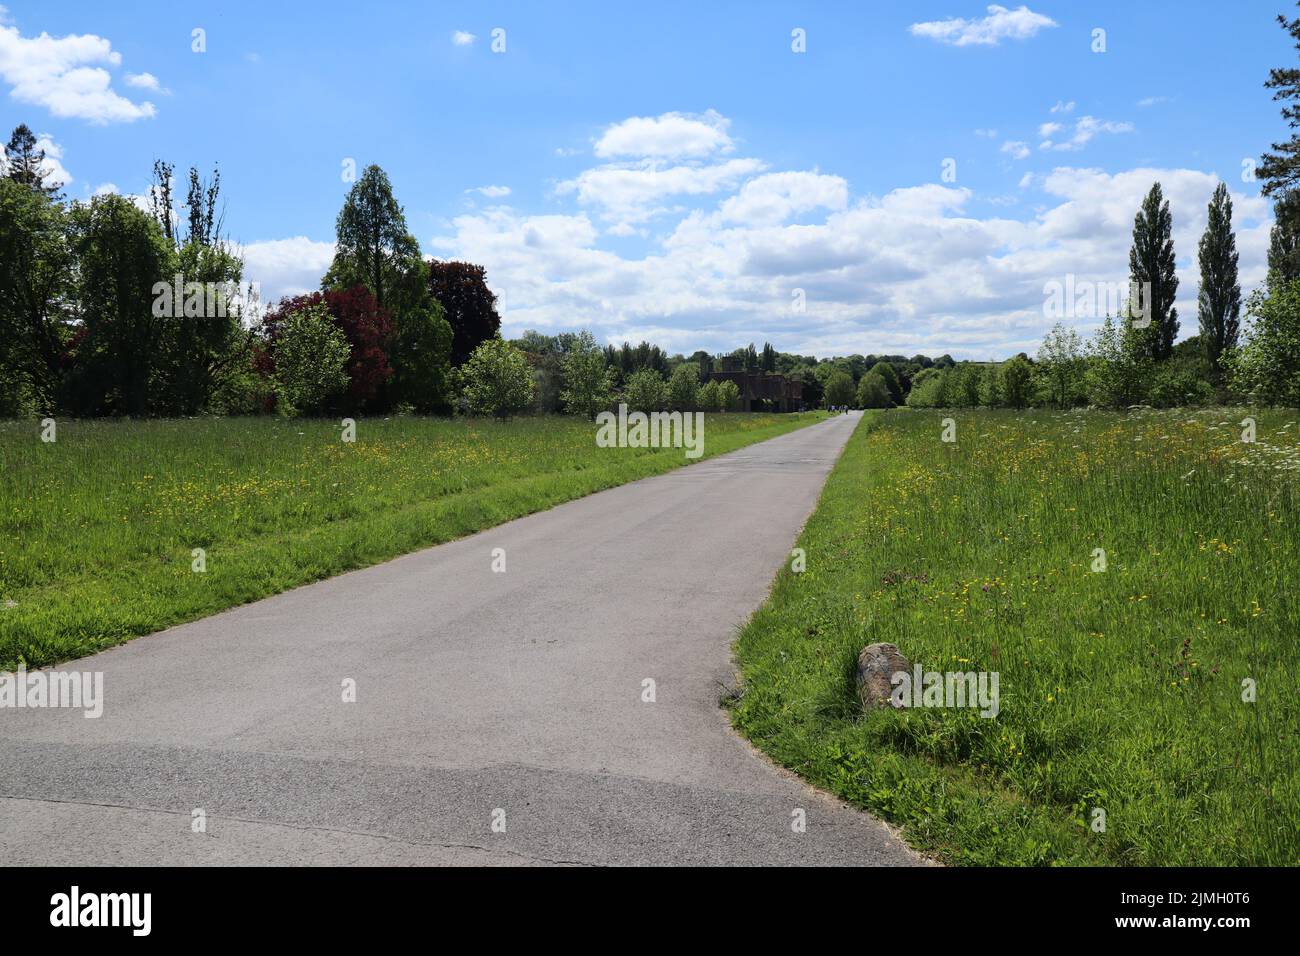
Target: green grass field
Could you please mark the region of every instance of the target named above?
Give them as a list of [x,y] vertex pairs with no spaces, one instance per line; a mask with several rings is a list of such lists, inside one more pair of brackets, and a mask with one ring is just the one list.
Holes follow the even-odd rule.
[[[359,420],[355,443],[343,443],[338,422],[270,418],[59,422],[56,443],[42,443],[36,421],[0,422],[0,667],[47,665],[93,652],[139,635],[483,529],[582,495],[687,464],[682,450],[598,448],[593,423],[567,418],[522,418],[509,422],[401,418]],[[722,414],[705,418],[705,458],[818,421],[822,412],[797,415]],[[194,573],[192,549],[206,550],[206,572]]]
[[[744,681],[730,702],[733,724],[773,758],[814,782],[901,825],[912,842],[953,863],[1205,865],[1300,864],[1300,509],[1300,429],[1295,412],[1202,411],[1079,413],[898,410],[865,417],[845,450],[799,543],[808,552],[806,572],[782,571],[770,600],[741,633],[736,650]],[[877,710],[863,716],[855,695],[853,666],[862,645],[894,642],[911,661],[939,671],[996,671],[1000,676],[1000,713],[992,720],[958,709]],[[1249,413],[1258,419],[1257,443],[1243,443],[1239,421]],[[956,420],[956,443],[940,441],[944,417]],[[1255,681],[1256,702],[1243,701],[1246,679]],[[1105,549],[1106,570],[1094,571],[1095,549]]]

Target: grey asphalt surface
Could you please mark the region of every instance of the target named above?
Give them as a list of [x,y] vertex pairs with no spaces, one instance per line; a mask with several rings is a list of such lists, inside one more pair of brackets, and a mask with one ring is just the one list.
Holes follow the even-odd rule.
[[[72,710],[0,709],[0,865],[297,864],[627,864],[924,864],[885,825],[814,790],[769,763],[731,731],[718,699],[735,681],[730,649],[737,627],[762,603],[859,415],[836,418],[717,458],[589,496],[478,534],[154,634],[57,669],[103,671],[105,708],[98,720]],[[506,571],[491,571],[495,548],[505,548]],[[806,833],[790,826],[797,808],[806,812]],[[196,808],[206,816],[206,833],[191,830]],[[355,680],[356,702],[343,702],[343,683]],[[655,702],[643,701],[644,680],[654,680]]]

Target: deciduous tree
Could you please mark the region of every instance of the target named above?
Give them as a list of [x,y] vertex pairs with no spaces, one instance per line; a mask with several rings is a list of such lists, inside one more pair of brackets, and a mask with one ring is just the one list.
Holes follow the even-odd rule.
[[484,267],[467,262],[434,260],[429,263],[429,285],[432,296],[440,303],[453,334],[450,362],[456,366],[462,365],[480,344],[498,335],[501,323],[496,307],[496,297],[487,286]]
[[531,370],[523,353],[498,337],[480,344],[463,367],[464,393],[470,408],[474,413],[492,415],[504,420],[514,413],[527,408],[532,400],[534,387]]
[[1149,287],[1148,301],[1142,302],[1142,321],[1150,321],[1149,358],[1158,361],[1169,358],[1179,327],[1177,310],[1174,306],[1178,284],[1172,236],[1172,218],[1168,201],[1163,198],[1159,182],[1153,184],[1135,217],[1130,255],[1130,277],[1132,285],[1141,295]]
[[613,376],[606,364],[605,354],[597,345],[591,333],[583,330],[563,360],[564,387],[561,392],[561,398],[569,414],[582,415],[593,421],[597,413],[610,405],[613,386]]
[[1199,244],[1200,286],[1198,296],[1198,307],[1201,344],[1216,380],[1220,375],[1222,355],[1236,346],[1239,327],[1241,292],[1238,280],[1238,254],[1232,227],[1232,204],[1225,184],[1219,183],[1209,204],[1207,226]]
[[304,304],[287,312],[278,326],[271,350],[275,366],[273,377],[278,400],[277,409],[281,414],[290,415],[320,411],[331,397],[341,392],[347,385],[348,380],[345,368],[349,355],[348,341],[335,323],[323,302]]
[[67,342],[72,333],[69,295],[73,277],[73,257],[68,235],[69,223],[64,207],[42,192],[13,179],[0,179],[0,337],[5,345],[0,351],[0,370],[9,391],[0,404],[15,413],[20,402],[32,402],[42,410],[53,411],[57,399]]

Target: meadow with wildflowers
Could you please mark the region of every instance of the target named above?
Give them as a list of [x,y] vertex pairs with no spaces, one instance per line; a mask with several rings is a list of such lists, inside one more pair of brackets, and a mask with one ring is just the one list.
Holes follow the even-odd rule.
[[[0,666],[42,666],[85,655],[142,634],[461,536],[612,486],[690,464],[680,448],[600,448],[591,421],[549,415],[508,421],[403,417],[358,420],[354,442],[345,442],[337,421],[248,418],[123,421],[59,420],[54,442],[43,442],[34,421],[0,421]],[[711,414],[706,417],[704,458],[820,421],[823,412],[799,414]]]
[[[1300,863],[1300,500],[1300,421],[1295,411],[1217,410],[1069,412],[962,410],[868,412],[851,439],[801,537],[807,570],[781,572],[770,600],[743,630],[735,646],[742,682],[727,701],[734,725],[776,761],[858,805],[900,825],[913,844],[957,864],[1247,865]],[[1000,674],[1000,711],[989,720],[968,709],[861,709],[854,687],[856,655],[872,642],[893,642],[910,661],[938,671],[986,671]],[[946,418],[955,422],[955,442],[941,441]],[[1255,420],[1254,442],[1243,440],[1246,417]]]

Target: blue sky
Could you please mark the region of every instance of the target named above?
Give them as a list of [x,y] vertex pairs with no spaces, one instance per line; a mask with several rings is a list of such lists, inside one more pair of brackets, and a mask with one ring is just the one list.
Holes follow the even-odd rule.
[[[0,128],[25,122],[46,138],[74,199],[110,189],[137,196],[146,189],[153,159],[222,170],[227,227],[268,299],[313,286],[328,261],[346,160],[383,165],[426,254],[481,261],[504,306],[505,332],[590,328],[607,341],[647,337],[674,350],[722,349],[769,339],[782,350],[829,354],[921,351],[982,359],[1033,349],[1052,320],[1043,311],[1045,281],[1123,281],[1133,211],[1156,178],[1173,202],[1183,335],[1195,331],[1195,245],[1216,178],[1227,182],[1234,198],[1245,285],[1261,280],[1270,211],[1241,165],[1286,132],[1263,82],[1270,67],[1294,63],[1296,51],[1274,21],[1280,2],[981,3],[450,3],[100,3],[8,1],[0,25]],[[1068,319],[1086,334],[1098,317],[1081,313]],[[792,30],[805,30],[806,52],[792,51]],[[206,52],[192,51],[194,28],[205,31]],[[1105,52],[1093,52],[1096,28],[1105,30]],[[493,52],[493,30],[504,30],[504,51]]]

